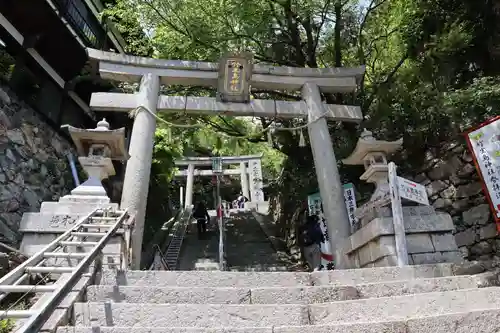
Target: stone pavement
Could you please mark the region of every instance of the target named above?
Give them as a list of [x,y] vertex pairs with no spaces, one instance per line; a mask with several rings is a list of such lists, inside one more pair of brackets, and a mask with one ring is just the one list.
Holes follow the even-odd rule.
[[187,232],[184,238],[178,264],[178,269],[183,271],[194,270],[218,270],[219,266],[218,250],[219,238],[219,234],[217,226],[215,224],[214,212],[208,212],[213,217],[207,228],[207,234],[200,239],[198,236],[196,222],[194,219],[188,227]]
[[226,232],[225,251],[228,269],[232,271],[285,271],[290,270],[291,263],[285,252],[276,252],[271,243],[257,221],[255,219],[251,212],[239,212],[231,215],[230,219],[226,220],[225,227]]

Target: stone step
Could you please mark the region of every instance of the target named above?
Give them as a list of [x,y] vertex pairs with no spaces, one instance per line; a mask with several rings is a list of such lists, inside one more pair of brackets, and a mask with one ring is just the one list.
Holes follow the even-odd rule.
[[310,323],[316,325],[328,325],[346,323],[379,322],[410,319],[419,317],[449,314],[483,310],[500,310],[500,287],[491,287],[493,288],[473,289],[428,293],[400,296],[375,298],[309,305],[309,313]]
[[181,286],[190,287],[194,286],[215,287],[284,287],[314,285],[352,285],[356,284],[408,280],[422,278],[430,278],[452,276],[457,267],[453,264],[435,264],[426,265],[399,267],[387,267],[326,271],[309,273],[301,272],[220,272],[198,271],[131,271],[123,272],[111,270],[105,270],[100,284],[111,285],[117,284],[122,285],[151,286],[164,287]]
[[355,285],[359,298],[372,298],[398,296],[424,293],[448,291],[464,289],[473,289],[478,287],[481,283],[480,277],[464,275],[462,276],[454,276],[423,279],[415,279],[403,281],[396,281],[373,283]]
[[500,326],[500,310],[482,310],[476,311],[446,315],[433,316],[383,323],[371,323],[328,325],[277,326],[273,327],[241,328],[177,328],[169,326],[167,327],[122,327],[62,327],[58,328],[57,333],[93,333],[97,332],[102,333],[301,333],[305,332],[310,333],[452,333],[498,333]]
[[289,267],[285,266],[272,264],[265,265],[267,264],[262,265],[262,264],[248,266],[236,265],[230,265],[229,260],[228,258],[228,264],[229,266],[227,270],[231,272],[287,272]]
[[451,277],[390,282],[370,284],[363,284],[355,286],[313,286],[249,288],[238,288],[228,287],[224,288],[204,287],[160,287],[138,286],[118,286],[108,285],[88,286],[87,291],[87,300],[93,302],[103,302],[107,301],[135,303],[143,303],[198,304],[308,304],[330,302],[345,300],[353,300],[362,298],[396,296],[400,295],[476,288],[478,284],[477,278],[470,276]]
[[74,308],[75,326],[114,326],[157,327],[170,327],[174,324],[178,327],[211,327],[215,328],[230,327],[260,327],[294,325],[308,325],[309,321],[307,307],[300,305],[239,305],[217,304],[162,304],[128,303],[115,303],[109,302],[103,303],[90,302],[86,303],[75,303]]
[[178,327],[237,327],[241,328],[248,327],[320,325],[329,325],[397,321],[430,316],[453,314],[484,310],[500,310],[500,287],[429,293],[413,295],[377,298],[307,305],[289,304],[171,304],[92,302],[75,304],[74,315],[76,325],[118,326],[171,327],[173,322]]

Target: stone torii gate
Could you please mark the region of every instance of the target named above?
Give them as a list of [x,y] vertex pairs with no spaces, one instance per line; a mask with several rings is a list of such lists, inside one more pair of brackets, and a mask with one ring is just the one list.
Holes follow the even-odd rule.
[[[129,152],[131,156],[126,167],[121,207],[136,212],[136,225],[133,237],[133,261],[135,269],[139,266],[146,205],[156,124],[155,113],[160,112],[182,112],[199,114],[280,118],[305,118],[309,121],[308,130],[322,201],[327,222],[332,251],[338,248],[350,234],[350,226],[344,202],[343,190],[326,120],[361,122],[362,116],[360,107],[355,106],[324,104],[320,93],[350,93],[357,89],[357,81],[364,73],[364,67],[350,68],[307,68],[277,67],[266,65],[254,65],[238,56],[230,56],[222,59],[219,64],[215,63],[174,60],[161,60],[118,54],[91,49],[87,49],[90,60],[98,64],[101,78],[132,83],[140,82],[138,93],[133,94],[113,93],[93,93],[90,105],[93,110],[127,112],[137,108],[130,141]],[[230,96],[222,102],[215,98],[182,96],[159,96],[160,84],[171,85],[216,87],[225,91],[219,96]],[[249,100],[249,86],[254,89],[301,91],[303,101]],[[336,254],[336,267],[341,268],[346,267],[344,255]],[[243,92],[247,93],[245,97],[238,96]]]
[[[264,200],[262,188],[263,186],[262,179],[261,155],[234,156],[230,157],[220,157],[222,165],[240,164],[239,169],[222,169],[222,175],[240,175],[241,186],[243,195],[250,199],[253,202],[259,202]],[[198,170],[194,168],[198,165],[212,165],[212,157],[189,157],[175,162],[175,166],[187,166],[187,170],[181,170],[177,171],[176,176],[187,176],[185,199],[185,207],[190,207],[192,203],[193,193],[193,188],[194,176],[211,176],[215,174],[213,170]]]

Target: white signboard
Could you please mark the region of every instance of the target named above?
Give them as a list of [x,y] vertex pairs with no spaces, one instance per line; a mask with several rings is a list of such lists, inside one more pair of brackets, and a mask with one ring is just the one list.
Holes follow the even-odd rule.
[[249,163],[250,188],[251,202],[260,202],[264,201],[264,195],[262,190],[263,186],[262,173],[261,161],[257,159],[253,160],[250,160]]
[[325,268],[329,269],[333,269],[334,267],[333,257],[331,253],[330,246],[329,238],[326,219],[323,213],[321,196],[319,192],[308,196],[309,215],[318,215],[321,230],[324,236],[324,242],[322,242],[320,247],[321,255],[321,265]]
[[397,181],[399,189],[399,194],[402,198],[428,206],[429,202],[426,190],[424,186],[401,177],[397,176]]
[[[321,263],[323,267],[329,270],[334,269],[334,259],[330,249],[330,245],[327,224],[327,222],[323,212],[322,202],[320,194],[319,192],[308,196],[309,215],[317,215],[319,219],[321,230],[324,236],[325,241],[321,245]],[[354,212],[356,208],[355,191],[352,183],[343,184],[345,201],[348,214],[351,225],[353,225],[356,220],[354,216]]]
[[495,119],[484,124],[479,128],[468,133],[469,146],[473,153],[489,196],[492,207],[495,213],[495,219],[498,224],[500,217],[500,117],[496,117]]
[[356,203],[354,187],[352,183],[348,183],[343,185],[345,202],[350,224],[353,228],[356,221],[356,219],[354,215],[355,209],[357,208]]

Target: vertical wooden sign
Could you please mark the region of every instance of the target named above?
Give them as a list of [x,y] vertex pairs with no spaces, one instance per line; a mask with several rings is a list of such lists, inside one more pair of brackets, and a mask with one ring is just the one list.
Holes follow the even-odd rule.
[[390,162],[388,166],[388,173],[391,201],[395,238],[397,257],[398,267],[408,266],[408,253],[406,239],[406,235],[404,223],[402,206],[401,199],[399,192],[398,178],[396,171],[396,166],[394,162]]

